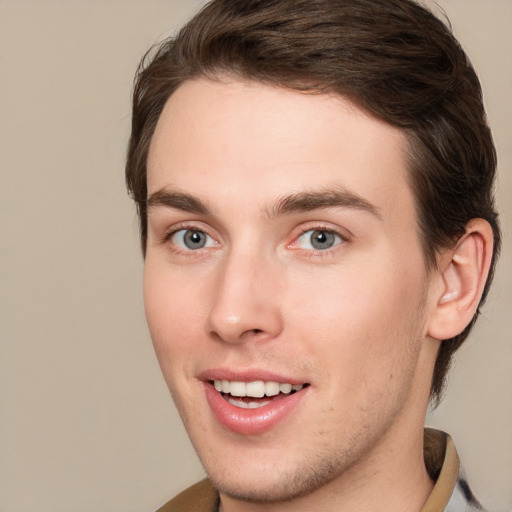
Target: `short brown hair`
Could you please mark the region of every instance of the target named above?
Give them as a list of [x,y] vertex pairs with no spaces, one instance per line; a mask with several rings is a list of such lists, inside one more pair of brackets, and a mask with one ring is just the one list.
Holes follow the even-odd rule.
[[[150,51],[141,62],[136,77],[133,99],[132,131],[128,149],[126,172],[127,186],[137,205],[140,218],[142,248],[145,253],[147,230],[147,211],[146,162],[153,133],[167,99],[185,81],[200,77],[218,79],[219,75],[227,75],[311,93],[335,93],[346,97],[371,114],[403,130],[409,141],[409,170],[410,184],[415,196],[419,227],[427,268],[435,267],[438,250],[451,246],[464,234],[467,223],[475,217],[489,221],[494,233],[494,253],[491,268],[482,299],[487,295],[500,245],[500,234],[493,196],[493,186],[496,168],[496,154],[483,105],[480,83],[468,58],[447,26],[428,10],[411,0],[213,0],[183,27],[180,32]],[[461,334],[443,342],[438,354],[432,382],[431,396],[439,401],[452,356],[466,338],[478,314]]]

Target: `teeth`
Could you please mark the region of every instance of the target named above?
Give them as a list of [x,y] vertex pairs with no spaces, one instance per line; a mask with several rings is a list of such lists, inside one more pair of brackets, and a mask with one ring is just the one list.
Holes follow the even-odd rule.
[[245,402],[241,400],[237,400],[234,398],[228,398],[227,400],[230,404],[240,408],[249,409],[253,409],[257,408],[262,407],[271,403],[271,400],[266,400],[258,402],[256,401]]
[[262,381],[252,381],[254,382],[250,382],[246,383],[246,396],[261,398],[265,395],[266,386],[264,382]]
[[[283,383],[279,385],[279,391],[285,394],[289,394],[291,391],[293,387],[291,384],[287,383]],[[302,389],[302,386],[301,387]]]
[[275,396],[279,394],[279,383],[275,382],[266,382],[265,385],[265,392],[266,396]]
[[230,386],[230,390],[229,393],[233,396],[238,397],[242,397],[247,396],[246,385],[244,382],[231,382],[229,388]]
[[[303,388],[303,384],[293,385],[289,383],[280,383],[272,381],[265,382],[263,381],[254,381],[248,382],[221,380],[214,380],[214,386],[217,391],[222,393],[229,394],[234,397],[248,397],[261,398],[265,396],[271,397],[280,394],[278,393],[288,394],[294,391],[298,391]],[[234,400],[238,404],[243,402]]]

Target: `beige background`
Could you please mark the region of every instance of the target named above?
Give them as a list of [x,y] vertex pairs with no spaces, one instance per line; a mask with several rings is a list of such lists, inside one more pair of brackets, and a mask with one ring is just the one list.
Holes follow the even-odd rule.
[[[0,259],[0,512],[111,512],[150,511],[202,475],[161,378],[146,329],[141,298],[141,259],[138,246],[135,212],[124,191],[123,164],[130,114],[129,94],[136,63],[148,46],[178,25],[200,4],[198,0],[0,0]],[[512,509],[512,267],[511,262],[512,190],[511,104],[512,78],[512,2],[508,0],[440,0],[481,75],[500,157],[500,187],[498,193],[506,239],[495,286],[477,330],[458,357],[448,396],[428,422],[453,432],[475,492],[490,510],[504,511]]]

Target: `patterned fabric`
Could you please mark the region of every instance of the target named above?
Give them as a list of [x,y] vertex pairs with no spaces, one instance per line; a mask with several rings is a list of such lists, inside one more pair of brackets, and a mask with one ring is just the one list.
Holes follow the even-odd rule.
[[456,487],[444,512],[485,512],[472,493],[466,481],[463,477],[459,477]]
[[[430,476],[435,483],[434,488],[420,512],[485,512],[473,495],[460,469],[459,458],[452,440],[448,434],[437,430],[426,428],[424,438],[424,453],[425,465]],[[183,491],[156,512],[218,512],[220,500],[218,493],[208,480],[204,480]]]

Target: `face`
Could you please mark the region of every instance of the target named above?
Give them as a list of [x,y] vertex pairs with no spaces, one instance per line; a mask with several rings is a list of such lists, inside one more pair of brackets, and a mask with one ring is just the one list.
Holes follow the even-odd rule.
[[185,83],[169,99],[156,128],[148,159],[148,239],[144,279],[145,306],[150,331],[163,373],[188,432],[208,474],[222,493],[257,501],[290,499],[351,475],[375,471],[375,463],[413,428],[421,429],[434,359],[426,348],[429,312],[429,286],[418,236],[413,196],[406,180],[406,140],[399,130],[371,117],[343,98],[301,93],[255,83],[199,80]]

